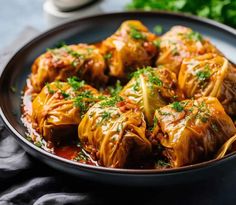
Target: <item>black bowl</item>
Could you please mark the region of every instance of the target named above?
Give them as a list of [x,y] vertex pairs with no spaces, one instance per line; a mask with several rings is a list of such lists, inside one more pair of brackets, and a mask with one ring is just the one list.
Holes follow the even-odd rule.
[[[129,185],[155,185],[157,186],[180,183],[202,179],[210,176],[214,174],[229,170],[236,160],[236,154],[229,155],[219,160],[213,160],[189,166],[174,169],[158,170],[117,169],[91,166],[67,160],[47,152],[28,141],[25,137],[26,130],[20,119],[21,115],[21,92],[25,84],[25,80],[30,72],[30,68],[35,58],[46,50],[46,48],[54,47],[58,42],[63,41],[69,44],[81,42],[88,43],[98,42],[112,34],[118,28],[122,21],[130,19],[137,19],[142,21],[151,31],[157,24],[163,26],[165,32],[172,26],[177,25],[182,25],[190,27],[208,37],[232,62],[236,63],[235,52],[236,54],[236,30],[216,22],[195,17],[180,14],[164,12],[126,12],[124,13],[117,13],[94,16],[77,20],[61,25],[46,32],[40,35],[28,43],[17,52],[10,60],[1,74],[0,83],[0,114],[6,125],[17,140],[27,152],[51,166],[57,169],[88,179],[107,183]],[[12,86],[17,88],[16,92],[12,92]]]

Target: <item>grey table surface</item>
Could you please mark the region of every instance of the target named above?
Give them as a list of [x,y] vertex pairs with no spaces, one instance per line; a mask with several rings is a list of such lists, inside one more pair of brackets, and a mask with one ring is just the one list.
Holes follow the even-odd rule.
[[[43,6],[44,0],[1,0],[0,9],[0,31],[1,41],[0,50],[11,44],[17,37],[26,27],[30,26],[42,32],[43,31],[48,29],[53,25],[48,25],[48,23],[43,10]],[[118,11],[122,11],[127,3],[131,0],[100,0],[98,4],[102,7],[102,12]]]
[[10,45],[25,28],[27,26],[31,26],[37,28],[38,30],[42,30],[46,29],[46,23],[43,18],[43,12],[42,5],[44,1],[42,0],[9,0],[5,1],[1,0],[0,13],[0,25],[1,45],[0,49],[2,49],[7,46]]

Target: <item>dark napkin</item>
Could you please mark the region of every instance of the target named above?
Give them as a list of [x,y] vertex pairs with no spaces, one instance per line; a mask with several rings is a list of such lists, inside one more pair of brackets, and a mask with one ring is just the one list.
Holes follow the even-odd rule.
[[[165,204],[230,204],[235,204],[236,198],[235,190],[236,184],[236,167],[227,174],[221,175],[212,173],[212,177],[206,180],[195,183],[178,185],[166,187],[148,187],[144,188],[115,186],[100,184],[71,176],[53,169],[28,155],[17,143],[14,138],[6,129],[0,118],[0,205],[19,205],[28,205],[32,204],[37,205],[51,205],[55,204],[64,205],[81,204],[79,205],[96,204],[140,204],[144,205]],[[6,60],[13,51],[12,48],[16,48],[21,45],[28,39],[35,35],[38,32],[32,28],[27,28],[9,48],[4,50],[0,56],[0,62],[3,67]]]

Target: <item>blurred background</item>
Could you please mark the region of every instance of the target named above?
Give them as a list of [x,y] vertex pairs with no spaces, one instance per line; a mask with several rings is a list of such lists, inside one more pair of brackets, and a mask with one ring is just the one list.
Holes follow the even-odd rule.
[[[14,40],[25,30],[32,33],[41,32],[45,30],[69,20],[82,17],[101,13],[123,11],[139,9],[148,11],[153,10],[163,10],[187,13],[196,15],[212,19],[236,28],[236,0],[10,0],[6,1],[1,1],[0,13],[1,45],[0,49],[13,44]],[[22,39],[23,44],[24,39]]]

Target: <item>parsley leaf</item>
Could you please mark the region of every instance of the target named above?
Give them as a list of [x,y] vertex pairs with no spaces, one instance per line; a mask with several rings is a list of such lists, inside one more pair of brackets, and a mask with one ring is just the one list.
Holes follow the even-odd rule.
[[158,48],[160,48],[161,40],[159,39],[157,39],[153,41],[153,44]]
[[43,145],[44,144],[40,141],[38,141],[34,143],[37,147],[41,148]]
[[74,76],[72,77],[67,79],[67,81],[69,84],[73,89],[73,90],[77,90],[85,85],[85,82],[83,81],[78,81],[80,80],[76,77]]
[[148,67],[141,69],[133,73],[132,76],[135,78],[137,78],[142,74],[146,75],[148,78],[149,82],[158,86],[162,86],[163,84],[163,83],[155,72],[155,71],[152,67],[148,66]]
[[170,167],[170,163],[165,161],[161,159],[159,159],[155,164],[156,167]]
[[171,107],[177,111],[178,112],[182,112],[184,109],[184,107],[181,102],[176,102],[178,101],[174,102],[171,104]]
[[107,60],[111,58],[112,57],[112,53],[108,53],[104,55],[104,59]]
[[112,97],[116,96],[122,89],[123,88],[119,80],[117,80],[114,88],[114,86],[109,86],[108,89],[109,92]]
[[157,34],[162,34],[163,32],[163,27],[160,25],[156,25],[153,29],[153,31]]
[[200,81],[204,81],[209,79],[211,76],[211,75],[208,65],[204,70],[200,71],[197,72],[196,75]]
[[87,161],[88,159],[88,158],[81,150],[77,155],[77,156],[72,159],[75,161]]
[[80,54],[79,52],[75,51],[68,46],[66,45],[65,45],[61,48],[64,48],[67,53],[76,58],[84,58],[84,54]]
[[52,90],[49,84],[50,83],[46,83],[46,86],[49,94],[54,94],[55,92],[56,91]]
[[116,105],[116,103],[123,101],[123,98],[119,96],[114,96],[116,97],[109,98],[106,100],[101,102],[100,105],[103,107],[112,107]]
[[[78,106],[82,115],[88,110],[91,104],[95,103],[95,99],[92,93],[90,92],[92,91],[85,91],[81,93],[79,93],[79,95],[74,98],[74,104],[77,108]],[[90,100],[85,100],[85,99],[89,99]]]
[[132,38],[137,39],[142,39],[142,40],[146,39],[145,35],[144,35],[134,27],[131,27],[130,30],[130,34]]
[[194,41],[202,41],[203,38],[201,34],[197,32],[193,31],[191,33],[187,34],[187,38]]
[[236,28],[236,4],[235,0],[204,0],[206,1],[200,0],[161,0],[163,1],[155,0],[131,0],[131,4],[130,2],[127,6],[127,8],[132,10],[135,9],[141,9],[151,11],[149,10],[154,10],[171,11],[180,12],[197,15],[216,20],[217,21],[224,23],[233,27]]
[[102,112],[101,117],[101,119],[99,123],[97,124],[100,124],[105,121],[111,118],[111,113],[107,111],[103,111],[105,112]]

